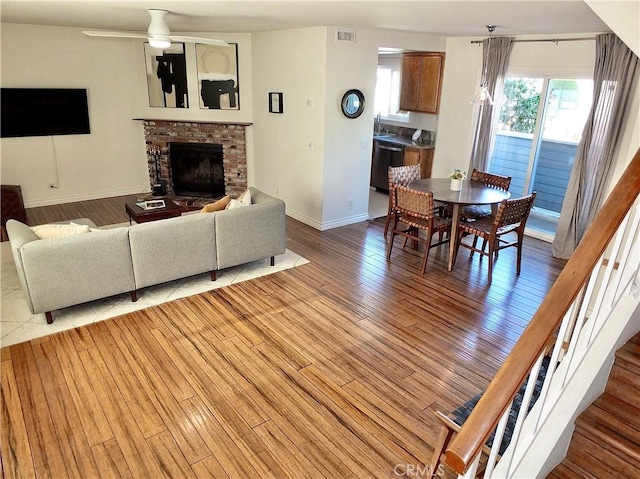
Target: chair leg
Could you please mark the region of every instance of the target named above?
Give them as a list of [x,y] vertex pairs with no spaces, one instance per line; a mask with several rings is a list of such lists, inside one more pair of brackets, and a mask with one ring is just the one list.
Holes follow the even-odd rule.
[[494,258],[494,250],[496,242],[495,238],[490,237],[488,243],[489,247],[488,256],[488,286],[490,286],[492,282],[492,274]]
[[[477,246],[478,236],[474,234],[474,238],[472,242],[472,248],[476,248]],[[473,256],[475,251],[473,250],[475,249],[471,249],[469,258],[471,259]]]
[[387,235],[391,219],[392,219],[393,213],[391,202],[391,196],[389,196],[389,203],[387,215],[385,223],[384,236],[386,236]]
[[394,217],[394,221],[391,238],[390,237],[389,244],[387,254],[387,261],[391,260],[390,259],[391,254],[394,241],[396,234],[396,232],[398,221],[397,217]]
[[425,244],[425,251],[422,264],[422,274],[424,274],[426,270],[426,265],[428,260],[430,249],[430,245],[432,236],[432,232],[431,229],[427,229],[426,233],[427,237],[427,241]]
[[522,244],[523,246],[523,232],[518,231],[517,253],[517,257],[516,270],[517,274],[520,274],[521,268]]

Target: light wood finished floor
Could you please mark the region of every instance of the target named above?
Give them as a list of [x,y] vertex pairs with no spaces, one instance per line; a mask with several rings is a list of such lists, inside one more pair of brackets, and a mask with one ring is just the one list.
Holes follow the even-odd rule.
[[[384,223],[372,221],[321,232],[288,218],[286,247],[312,261],[304,266],[3,349],[1,353],[2,364],[1,469],[4,477],[145,478],[384,478],[417,477],[431,457],[438,430],[432,411],[452,409],[485,387],[517,339],[564,263],[551,257],[549,244],[526,238],[522,274],[516,278],[514,251],[501,251],[491,288],[486,289],[486,263],[463,253],[452,273],[446,272],[446,246],[432,250],[425,276],[418,274],[422,255],[396,247],[389,264],[385,259]],[[99,224],[127,221],[120,198],[73,206],[38,208],[28,212],[32,221],[41,222],[87,216]]]

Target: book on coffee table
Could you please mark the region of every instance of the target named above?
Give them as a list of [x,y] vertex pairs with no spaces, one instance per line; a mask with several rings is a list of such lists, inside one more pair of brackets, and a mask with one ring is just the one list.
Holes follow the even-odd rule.
[[149,201],[145,201],[137,202],[136,205],[141,208],[145,210],[155,209],[160,208],[164,208],[165,204],[164,200],[151,200]]

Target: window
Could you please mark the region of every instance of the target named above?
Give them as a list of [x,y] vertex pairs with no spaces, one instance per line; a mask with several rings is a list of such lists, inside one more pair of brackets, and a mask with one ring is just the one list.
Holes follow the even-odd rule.
[[409,112],[399,111],[400,88],[401,78],[400,63],[402,58],[385,56],[385,58],[379,60],[379,64],[377,70],[377,78],[375,98],[375,108],[376,114],[380,113],[381,117],[386,119],[405,122],[409,122]]
[[529,230],[535,230],[545,239],[551,239],[554,235],[576,152],[583,128],[591,107],[593,86],[593,81],[585,79],[556,79],[548,77],[531,78],[508,76],[505,81],[504,90],[496,133],[493,139],[493,149],[489,170],[494,173],[512,177],[510,191],[513,197],[524,196],[536,190],[537,196],[527,226]]

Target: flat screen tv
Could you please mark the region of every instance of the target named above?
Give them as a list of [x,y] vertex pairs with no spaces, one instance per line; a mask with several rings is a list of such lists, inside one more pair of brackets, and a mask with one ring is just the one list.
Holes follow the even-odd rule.
[[36,88],[1,88],[0,93],[0,104],[1,114],[0,123],[1,137],[19,137],[84,134],[90,134],[90,128],[87,95],[86,89]]

